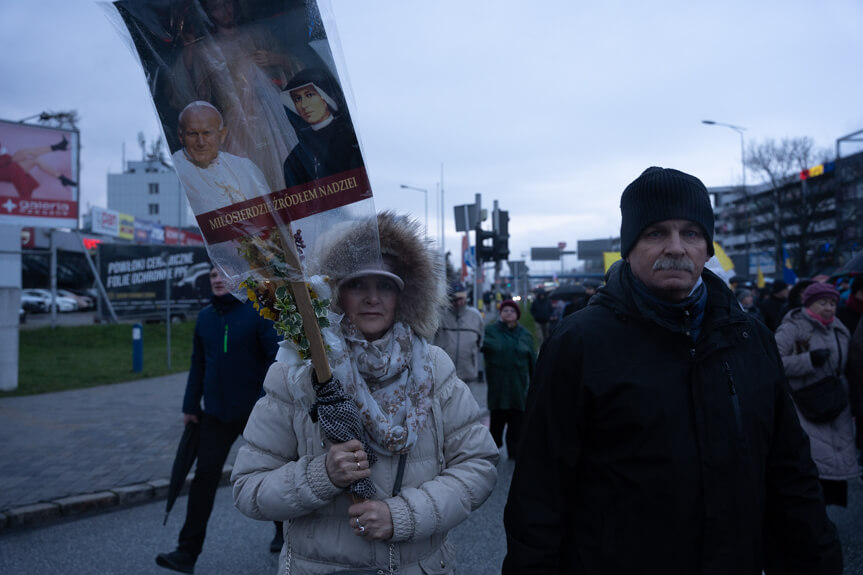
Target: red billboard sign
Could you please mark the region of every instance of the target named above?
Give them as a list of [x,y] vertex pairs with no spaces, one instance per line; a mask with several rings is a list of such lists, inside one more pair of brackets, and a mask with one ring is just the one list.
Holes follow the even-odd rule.
[[46,227],[77,227],[79,194],[78,183],[79,149],[79,137],[77,131],[4,121],[0,120],[0,223]]

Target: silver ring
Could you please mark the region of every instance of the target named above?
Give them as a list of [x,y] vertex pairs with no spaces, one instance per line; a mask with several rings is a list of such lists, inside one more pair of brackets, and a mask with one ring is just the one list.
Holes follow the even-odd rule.
[[358,460],[356,463],[357,465],[357,469],[360,470],[361,470],[361,464]]
[[359,527],[359,531],[360,533],[364,533],[366,529],[365,526],[361,525]]
[[362,526],[360,522],[359,517],[357,517],[355,518],[356,522],[358,528],[361,528]]

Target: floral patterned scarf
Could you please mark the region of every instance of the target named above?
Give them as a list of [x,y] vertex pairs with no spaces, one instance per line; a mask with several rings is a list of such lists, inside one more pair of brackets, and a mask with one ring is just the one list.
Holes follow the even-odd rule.
[[365,428],[375,446],[383,453],[406,453],[416,444],[418,435],[426,421],[432,404],[433,377],[428,344],[424,339],[413,335],[409,326],[396,321],[390,330],[378,340],[368,341],[348,318],[343,318],[342,329],[346,345],[345,352],[334,359],[333,372],[356,402]]

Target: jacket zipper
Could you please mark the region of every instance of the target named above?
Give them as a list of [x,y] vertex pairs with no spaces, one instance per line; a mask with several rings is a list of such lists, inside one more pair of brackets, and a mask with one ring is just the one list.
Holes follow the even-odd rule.
[[739,399],[733,379],[730,366],[728,362],[724,361],[722,363],[722,368],[727,378],[727,383],[735,416],[738,435],[743,436],[743,429],[742,416],[740,408]]

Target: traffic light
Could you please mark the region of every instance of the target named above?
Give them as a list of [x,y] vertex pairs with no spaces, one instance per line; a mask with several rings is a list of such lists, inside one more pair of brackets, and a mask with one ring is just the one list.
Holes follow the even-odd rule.
[[509,256],[508,240],[509,236],[508,231],[508,222],[509,220],[508,211],[501,211],[498,210],[497,225],[493,239],[493,259],[496,261],[507,261]]
[[490,261],[494,259],[494,244],[488,245],[485,244],[485,240],[490,239],[494,240],[495,236],[495,233],[491,231],[486,231],[481,228],[479,222],[475,228],[476,236],[476,255],[478,262]]

